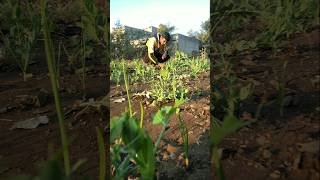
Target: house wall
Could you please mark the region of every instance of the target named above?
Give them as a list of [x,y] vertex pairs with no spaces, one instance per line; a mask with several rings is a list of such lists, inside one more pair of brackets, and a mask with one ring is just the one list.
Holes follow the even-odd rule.
[[175,34],[175,38],[173,38],[177,41],[175,41],[176,45],[174,46],[178,49],[174,49],[181,51],[190,55],[194,52],[198,53],[199,51],[200,41],[195,38],[190,37],[180,34]]

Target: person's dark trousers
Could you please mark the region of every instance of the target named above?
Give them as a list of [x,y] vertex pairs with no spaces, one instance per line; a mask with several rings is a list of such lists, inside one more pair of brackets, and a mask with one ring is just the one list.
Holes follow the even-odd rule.
[[[157,50],[155,50],[154,54],[157,59],[157,60],[159,63],[163,63],[169,60],[170,58],[170,56],[166,53],[165,52],[165,57],[166,58],[162,59],[163,54],[162,54]],[[145,56],[144,54],[143,60],[145,63],[149,63],[153,64],[149,58],[148,56],[148,52],[145,52]]]

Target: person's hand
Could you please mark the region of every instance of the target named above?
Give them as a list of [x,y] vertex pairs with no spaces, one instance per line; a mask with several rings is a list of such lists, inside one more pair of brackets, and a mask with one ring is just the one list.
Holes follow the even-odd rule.
[[161,63],[159,63],[158,65],[162,70],[165,66],[165,64]]

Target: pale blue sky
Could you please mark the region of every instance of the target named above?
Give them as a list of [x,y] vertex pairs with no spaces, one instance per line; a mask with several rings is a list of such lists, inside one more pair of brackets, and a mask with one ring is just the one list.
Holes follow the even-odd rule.
[[153,26],[157,27],[160,23],[164,24],[168,24],[172,25],[176,27],[176,31],[173,33],[180,33],[186,35],[189,30],[197,31],[201,29],[201,23],[209,19],[210,4],[210,0],[110,0],[110,15],[111,17],[110,22],[112,28],[118,19],[121,24],[138,28],[143,29],[149,26]]

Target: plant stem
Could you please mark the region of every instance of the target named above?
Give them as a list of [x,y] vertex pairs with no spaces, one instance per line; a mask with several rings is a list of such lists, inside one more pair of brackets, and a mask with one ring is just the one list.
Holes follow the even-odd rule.
[[47,58],[47,62],[50,75],[50,78],[52,86],[57,114],[59,122],[60,133],[61,137],[63,154],[64,160],[65,172],[68,177],[70,174],[70,164],[68,146],[68,142],[66,133],[64,125],[64,115],[61,104],[57,86],[56,76],[53,63],[54,63],[53,49],[52,44],[51,36],[50,35],[45,12],[46,4],[45,0],[41,0],[41,11],[43,30],[44,37],[45,43],[45,49]]
[[157,148],[160,143],[161,140],[163,135],[164,135],[164,133],[168,124],[165,124],[163,127],[157,140],[154,147],[154,151],[156,151]]
[[222,167],[221,164],[220,160],[221,158],[218,150],[217,147],[214,147],[212,153],[212,163],[215,167],[218,179],[221,180],[225,180],[224,172]]
[[99,180],[105,180],[106,178],[106,169],[107,171],[106,162],[106,151],[104,141],[103,134],[100,128],[97,127],[96,129],[97,135],[98,144],[99,148]]
[[82,71],[83,69],[82,76],[82,81],[83,97],[87,96],[86,95],[86,89],[85,91],[86,87],[85,81],[86,69],[86,62],[85,47],[86,49],[85,42],[84,34],[82,31],[82,44],[83,50],[82,65]]
[[132,116],[132,109],[130,96],[129,92],[129,88],[128,79],[127,79],[128,77],[126,73],[126,69],[124,63],[122,63],[123,72],[125,84],[126,91],[128,100],[129,112],[131,118]]
[[144,114],[144,110],[141,100],[140,102],[140,110],[141,114],[140,119],[140,128],[144,127],[143,126]]
[[57,80],[57,86],[59,90],[60,87],[60,81],[59,83],[60,77],[60,68],[59,64],[60,66],[61,51],[61,42],[59,42],[58,53],[58,59],[55,66],[56,66],[56,71],[57,77],[56,82]]

